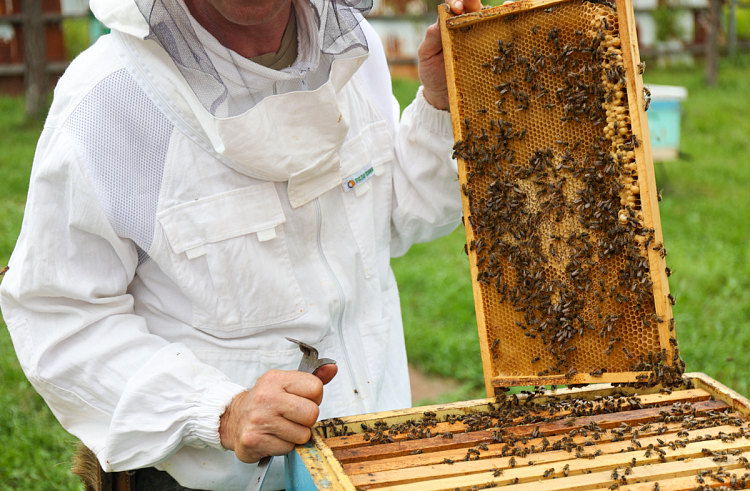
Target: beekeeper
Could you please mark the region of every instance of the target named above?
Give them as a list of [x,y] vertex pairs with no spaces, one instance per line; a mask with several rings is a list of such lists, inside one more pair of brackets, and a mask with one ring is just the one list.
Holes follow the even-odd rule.
[[[105,472],[148,468],[137,476],[138,489],[147,489],[149,479],[204,490],[244,490],[259,458],[282,454],[310,438],[310,426],[319,418],[409,407],[410,393],[398,292],[389,260],[406,253],[410,246],[451,232],[459,223],[461,211],[455,164],[450,158],[452,135],[439,31],[432,25],[419,51],[422,87],[400,119],[381,42],[362,16],[368,5],[332,0],[90,0],[94,15],[113,31],[73,61],[60,82],[36,152],[22,231],[1,288],[0,304],[22,368],[63,426],[94,452]],[[314,376],[296,371],[302,352],[286,336],[308,343],[339,363]],[[274,459],[269,489],[283,489],[283,459]],[[465,8],[459,0],[452,7],[457,14]]]

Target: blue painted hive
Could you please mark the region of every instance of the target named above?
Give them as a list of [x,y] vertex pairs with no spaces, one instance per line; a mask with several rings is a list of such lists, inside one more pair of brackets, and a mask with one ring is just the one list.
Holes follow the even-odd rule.
[[662,162],[677,159],[679,154],[681,117],[682,116],[681,103],[687,96],[687,89],[683,87],[662,85],[648,85],[651,95],[651,102],[650,109],[647,113],[653,160]]

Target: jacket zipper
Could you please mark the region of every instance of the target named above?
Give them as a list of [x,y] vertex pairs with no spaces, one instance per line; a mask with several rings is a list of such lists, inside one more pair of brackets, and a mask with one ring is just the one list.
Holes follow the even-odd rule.
[[317,228],[317,246],[320,258],[329,276],[333,282],[338,293],[340,304],[340,310],[338,318],[338,327],[337,332],[347,370],[351,384],[354,389],[355,394],[357,394],[356,399],[359,412],[364,413],[365,409],[358,391],[356,387],[356,382],[345,343],[343,329],[343,322],[345,306],[345,298],[343,289],[326,258],[323,250],[321,237],[322,231],[322,215],[319,198],[315,198],[314,201],[316,214]]

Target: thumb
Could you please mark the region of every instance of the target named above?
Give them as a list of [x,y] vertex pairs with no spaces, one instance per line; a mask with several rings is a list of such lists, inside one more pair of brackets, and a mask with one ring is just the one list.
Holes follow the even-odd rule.
[[328,364],[322,366],[316,370],[313,374],[321,380],[324,385],[328,384],[336,375],[338,371],[337,365],[333,364]]

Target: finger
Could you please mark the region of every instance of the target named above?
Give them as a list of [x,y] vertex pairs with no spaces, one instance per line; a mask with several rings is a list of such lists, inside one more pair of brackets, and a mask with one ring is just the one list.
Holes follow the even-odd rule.
[[322,380],[311,374],[298,371],[290,371],[270,370],[261,376],[256,384],[270,387],[274,386],[280,388],[286,393],[295,395],[312,400],[322,400],[323,386]]
[[290,372],[297,375],[290,381],[290,383],[284,387],[287,393],[292,394],[311,401],[315,401],[317,406],[321,403],[323,395],[323,383],[321,379],[312,374],[301,372]]
[[478,12],[482,9],[482,5],[481,0],[463,0],[464,10],[465,13]]
[[[266,434],[256,434],[248,436],[247,440],[243,439],[242,444],[235,450],[235,454],[240,461],[247,463],[254,463],[267,456],[271,456],[284,455],[292,451],[296,443],[287,441],[274,435]],[[309,435],[309,429],[307,429]]]
[[283,396],[269,402],[258,412],[254,413],[253,417],[245,421],[239,436],[240,445],[244,447],[261,448],[266,448],[267,442],[265,438],[270,436],[294,444],[301,444],[307,442],[311,436],[310,427],[314,425],[317,420],[319,413],[318,405],[306,399],[294,395],[284,394]]
[[437,23],[428,26],[424,40],[420,44],[418,48],[418,60],[428,60],[440,54],[443,48],[440,29]]
[[459,14],[459,15],[464,13],[464,4],[462,0],[447,0],[447,4],[450,6],[451,10],[454,14]]
[[324,386],[327,384],[336,376],[338,369],[337,365],[333,364],[327,364],[329,365],[324,365],[317,369],[313,374],[320,379]]
[[[319,402],[314,401],[295,395],[287,394],[279,401],[280,403],[276,409],[278,413],[283,419],[292,423],[298,424],[308,428],[314,425],[317,420],[319,413]],[[280,434],[281,428],[274,433]]]

